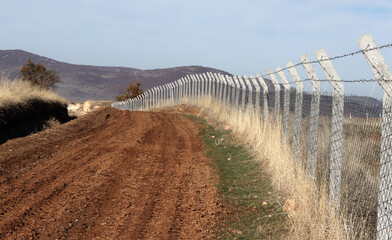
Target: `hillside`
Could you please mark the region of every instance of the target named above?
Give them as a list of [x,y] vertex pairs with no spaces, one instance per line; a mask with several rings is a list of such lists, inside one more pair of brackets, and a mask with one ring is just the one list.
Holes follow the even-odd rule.
[[72,64],[58,61],[21,50],[0,50],[0,74],[4,74],[12,79],[16,77],[20,68],[30,59],[36,63],[40,63],[50,69],[56,70],[60,75],[63,82],[58,85],[58,93],[70,101],[84,101],[88,99],[97,100],[112,100],[115,96],[120,94],[126,87],[130,81],[140,81],[144,90],[173,81],[189,74],[194,74],[208,72],[215,72],[225,74],[230,74],[220,70],[199,66],[186,66],[162,69],[146,70],[122,67],[109,67],[81,65]]

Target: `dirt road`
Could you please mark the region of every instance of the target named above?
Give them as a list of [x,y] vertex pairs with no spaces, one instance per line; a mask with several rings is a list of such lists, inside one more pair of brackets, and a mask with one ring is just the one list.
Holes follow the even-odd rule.
[[0,239],[205,239],[211,237],[213,228],[220,211],[220,207],[215,186],[216,178],[207,159],[203,156],[203,145],[198,136],[198,127],[190,120],[181,116],[165,113],[151,113],[120,111],[108,107],[91,113],[68,123],[40,133],[12,140],[0,146]]

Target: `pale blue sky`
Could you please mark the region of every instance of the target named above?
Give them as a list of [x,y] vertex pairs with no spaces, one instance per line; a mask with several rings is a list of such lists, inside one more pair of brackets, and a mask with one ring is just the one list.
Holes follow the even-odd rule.
[[[21,49],[61,61],[78,64],[131,67],[145,69],[151,69],[190,65],[199,65],[217,68],[237,75],[264,73],[279,66],[284,67],[288,61],[299,62],[298,57],[306,52],[311,59],[315,59],[314,53],[321,48],[325,49],[330,57],[358,50],[357,40],[364,34],[371,33],[378,44],[392,43],[392,0],[302,0],[298,1],[278,0],[202,0],[195,1],[175,0],[109,0],[1,0],[0,17],[0,49]],[[374,78],[363,57],[359,55],[354,57],[334,62],[341,79]],[[373,85],[351,85],[346,86],[346,92],[370,96]],[[392,49],[384,49],[383,54],[390,66],[392,65]],[[371,96],[381,97],[381,90],[376,86]],[[302,78],[306,77],[302,69],[298,69]],[[320,78],[326,78],[320,71]],[[324,90],[329,90],[325,85]]]

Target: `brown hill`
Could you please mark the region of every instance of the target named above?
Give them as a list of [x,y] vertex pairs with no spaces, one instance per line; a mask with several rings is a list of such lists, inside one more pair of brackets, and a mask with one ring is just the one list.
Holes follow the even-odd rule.
[[56,70],[60,75],[63,82],[57,85],[59,94],[70,101],[84,101],[88,99],[97,100],[113,100],[115,96],[120,94],[126,87],[130,81],[140,81],[143,89],[147,89],[170,82],[174,81],[189,74],[194,74],[206,72],[214,72],[232,75],[223,71],[211,68],[199,66],[186,66],[162,69],[146,70],[122,67],[108,67],[70,64],[58,61],[21,50],[0,50],[0,73],[8,75],[12,79],[16,77],[21,67],[30,59],[35,63],[40,63],[50,69]]

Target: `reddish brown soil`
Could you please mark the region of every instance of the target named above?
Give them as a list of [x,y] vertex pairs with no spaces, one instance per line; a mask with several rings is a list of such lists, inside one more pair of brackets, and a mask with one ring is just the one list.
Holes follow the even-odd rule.
[[151,113],[120,111],[108,107],[91,113],[65,124],[49,130],[22,138],[11,140],[0,146],[0,239],[204,239],[213,237],[212,230],[220,211],[215,183],[216,179],[208,159],[204,156],[202,143],[198,136],[198,126],[186,117],[168,113]]

